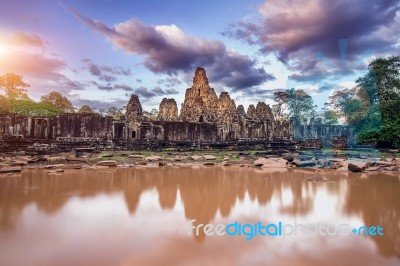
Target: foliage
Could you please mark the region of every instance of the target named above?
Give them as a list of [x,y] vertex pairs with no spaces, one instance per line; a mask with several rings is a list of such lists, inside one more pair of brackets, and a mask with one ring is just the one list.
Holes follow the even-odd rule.
[[48,103],[39,102],[35,102],[31,100],[27,100],[5,99],[4,97],[0,99],[0,104],[1,106],[0,111],[5,113],[18,114],[24,116],[41,116],[48,117],[57,115],[58,109],[52,105]]
[[106,113],[106,115],[113,117],[114,120],[119,120],[124,117],[123,108],[119,109],[118,109],[115,107],[110,107]]
[[30,85],[24,82],[22,76],[12,73],[6,73],[5,75],[1,76],[0,77],[0,91],[1,89],[4,93],[6,99],[15,100],[28,100],[29,98],[26,93],[27,91],[26,87],[27,88],[31,86]]
[[47,103],[54,106],[55,107],[62,113],[72,113],[74,112],[74,108],[71,102],[64,96],[60,93],[55,91],[53,91],[48,94],[41,97],[41,102],[43,103]]
[[288,106],[290,113],[291,116],[299,117],[300,119],[307,116],[312,116],[314,111],[315,111],[315,108],[312,97],[309,95],[303,90],[302,89],[296,90],[292,88],[293,89],[290,89],[286,90],[288,101]]
[[288,96],[287,92],[284,91],[274,92],[274,102],[275,100],[276,104],[272,105],[272,111],[276,120],[283,120],[287,118],[286,109],[287,111],[288,105]]
[[346,120],[347,124],[354,126],[358,142],[363,143],[374,143],[381,147],[399,147],[400,143],[400,57],[379,58],[372,61],[369,65],[368,73],[356,80],[357,86],[353,88],[336,92],[331,98],[331,103],[336,110],[339,110],[341,116]]
[[87,105],[83,105],[78,111],[78,113],[94,113],[93,109]]

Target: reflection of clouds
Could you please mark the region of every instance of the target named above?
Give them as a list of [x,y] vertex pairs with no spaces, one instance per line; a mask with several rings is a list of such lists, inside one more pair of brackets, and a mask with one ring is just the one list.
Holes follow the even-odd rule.
[[[369,175],[361,176],[337,171],[308,169],[301,170],[224,168],[220,167],[178,167],[148,168],[127,169],[67,171],[57,176],[52,176],[38,170],[23,171],[21,177],[0,179],[0,227],[0,264],[10,265],[14,259],[19,265],[30,264],[33,260],[39,265],[50,264],[69,265],[116,265],[122,260],[128,265],[157,265],[164,262],[164,265],[205,265],[209,264],[234,265],[275,265],[348,264],[360,260],[357,264],[374,265],[391,265],[379,255],[390,257],[398,255],[398,217],[400,209],[396,200],[399,189],[399,179],[381,174],[379,178]],[[380,239],[345,237],[312,238],[290,237],[283,239],[255,237],[250,243],[243,238],[188,236],[187,222],[195,218],[197,223],[263,222],[307,223],[348,223],[352,225],[372,225],[379,224],[385,228],[385,232],[393,232]],[[308,182],[305,178],[316,174],[326,176],[330,181],[322,183]],[[23,258],[12,252],[17,247]]]

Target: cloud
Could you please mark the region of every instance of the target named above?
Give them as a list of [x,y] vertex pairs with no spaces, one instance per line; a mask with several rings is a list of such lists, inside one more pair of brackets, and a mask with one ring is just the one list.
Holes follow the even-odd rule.
[[179,86],[179,85],[183,83],[178,79],[174,77],[166,77],[168,78],[158,80],[157,83],[160,84],[164,85],[170,88],[173,87]]
[[167,89],[165,90],[158,86],[150,90],[145,87],[142,86],[133,90],[134,94],[138,95],[141,98],[149,99],[157,96],[161,96],[175,94],[179,93],[179,92],[173,89]]
[[130,86],[126,84],[115,84],[114,87],[116,89],[120,89],[126,91],[133,91],[134,89]]
[[[262,20],[254,22],[248,22],[242,21],[231,26],[224,35],[245,41],[249,44],[258,46],[261,53],[266,54],[275,54],[279,60],[287,65],[292,70],[296,72],[291,78],[302,80],[313,80],[324,77],[328,74],[351,74],[354,66],[341,66],[338,39],[348,39],[348,48],[346,60],[350,62],[354,60],[369,48],[378,54],[393,53],[398,48],[400,29],[400,2],[396,0],[374,0],[370,1],[358,0],[353,1],[341,0],[336,1],[324,0],[266,0],[259,10]],[[318,57],[319,53],[336,64],[334,67],[328,65]]]
[[16,32],[6,39],[6,41],[9,45],[23,47],[43,48],[45,47],[44,41],[38,36],[37,35],[33,35],[23,32]]
[[119,66],[113,66],[99,65],[92,63],[90,59],[84,59],[83,62],[88,64],[87,65],[87,70],[88,68],[90,74],[97,77],[99,80],[107,82],[112,82],[116,80],[118,76],[128,76],[132,75],[132,73],[130,69]]
[[[197,66],[202,66],[215,72],[215,79],[211,82],[221,82],[225,85],[238,90],[245,88],[245,86],[252,86],[259,85],[273,77],[260,68],[256,66],[256,62],[247,56],[242,55],[234,52],[228,51],[223,42],[216,40],[210,40],[188,35],[175,25],[167,25],[149,26],[137,20],[129,20],[110,27],[100,21],[94,20],[84,16],[74,10],[70,11],[94,31],[99,33],[112,43],[115,47],[119,48],[130,54],[140,55],[144,57],[144,65],[151,71],[155,73],[176,74],[181,72],[186,73],[192,73]],[[220,69],[221,64],[224,66],[232,64],[232,68],[225,67]],[[239,70],[239,66],[244,68]],[[239,73],[244,73],[241,77]],[[240,65],[236,64],[241,61]],[[245,78],[247,74],[249,78]],[[252,83],[249,79],[253,79]]]

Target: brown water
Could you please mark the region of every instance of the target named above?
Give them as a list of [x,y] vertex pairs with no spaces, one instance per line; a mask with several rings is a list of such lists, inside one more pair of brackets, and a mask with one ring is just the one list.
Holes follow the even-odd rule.
[[[68,266],[85,265],[400,265],[400,184],[398,175],[379,174],[369,175],[354,174],[325,170],[317,173],[328,177],[330,182],[318,183],[306,181],[317,170],[261,170],[238,168],[163,167],[153,168],[98,170],[72,170],[59,174],[49,174],[42,170],[26,170],[20,176],[0,176],[0,265],[14,266],[23,265],[64,265]],[[189,236],[188,222],[193,219],[198,223],[227,224],[237,221],[242,223],[251,222],[320,223],[349,224],[353,226],[368,226],[379,225],[384,228],[384,236],[349,235],[345,236],[288,236],[284,237],[258,236],[247,242],[244,237],[193,235]]]

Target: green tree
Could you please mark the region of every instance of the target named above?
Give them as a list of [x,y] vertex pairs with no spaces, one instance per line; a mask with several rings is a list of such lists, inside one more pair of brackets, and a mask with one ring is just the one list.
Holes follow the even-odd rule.
[[91,107],[90,107],[87,105],[83,105],[78,111],[78,113],[94,113],[94,112]]
[[22,76],[12,73],[6,73],[5,75],[1,76],[0,77],[0,89],[4,92],[6,100],[7,99],[13,100],[18,99],[25,100],[29,99],[28,95],[26,94],[27,90],[26,88],[30,87],[30,85],[24,82]]
[[288,93],[284,91],[274,92],[274,102],[275,100],[276,104],[272,105],[272,111],[274,115],[275,119],[280,120],[287,118],[286,109],[287,111],[288,105]]
[[122,109],[118,109],[115,107],[110,107],[107,112],[107,115],[113,117],[113,119],[118,120],[120,120],[124,115],[122,111]]
[[315,110],[315,108],[312,97],[309,95],[303,90],[302,89],[296,90],[292,88],[293,89],[290,89],[286,90],[288,101],[288,105],[291,117],[292,116],[293,116],[301,118],[312,115]]
[[60,93],[55,91],[53,91],[48,94],[41,97],[41,102],[50,104],[56,107],[59,111],[59,112],[66,113],[72,113],[74,112],[74,108],[71,102],[64,96]]

